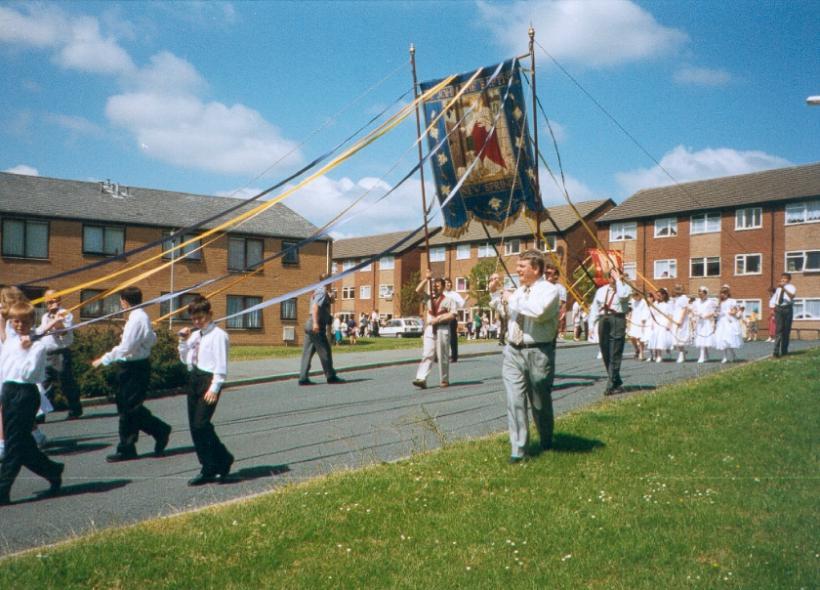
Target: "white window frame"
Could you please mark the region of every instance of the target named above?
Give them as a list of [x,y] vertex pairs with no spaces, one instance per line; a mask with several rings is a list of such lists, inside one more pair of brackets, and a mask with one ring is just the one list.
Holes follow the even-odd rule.
[[367,300],[371,299],[371,285],[361,285],[359,288],[359,299],[363,300]]
[[469,290],[469,278],[465,277],[457,277],[455,283],[455,290],[458,292],[465,292]]
[[805,298],[794,299],[793,316],[793,321],[813,321],[820,320],[820,309],[818,309],[817,315],[810,315],[807,317],[803,317],[806,313],[806,303],[808,302],[817,307],[820,308],[820,297],[809,297]]
[[546,242],[539,237],[536,241],[536,249],[542,252],[552,252],[556,251],[557,239],[555,235],[551,234],[545,234]]
[[356,260],[354,259],[346,259],[341,262],[341,266],[342,272],[344,272],[352,269],[356,264]]
[[[677,259],[662,259],[653,261],[653,270],[655,279],[672,279],[677,278]],[[659,263],[667,263],[667,268],[668,276],[662,276],[663,272],[662,268],[659,274]]]
[[379,258],[379,270],[390,270],[395,268],[395,256],[389,255]]
[[457,244],[456,249],[456,259],[459,260],[469,259],[471,256],[471,244]]
[[[663,218],[658,218],[654,220],[654,238],[666,238],[677,237],[678,233],[677,224],[677,217],[665,217]],[[664,230],[668,232],[665,234],[660,233]]]
[[[360,268],[358,272],[368,272],[372,270],[372,261],[370,261],[370,262],[361,268]],[[368,261],[368,258],[363,258],[359,260],[359,263],[363,263]]]
[[[713,213],[704,213],[690,216],[690,235],[697,235],[711,233],[719,233],[721,230],[721,214],[712,212]],[[703,218],[703,229],[696,231],[695,224],[695,220],[699,218]],[[710,219],[713,219],[717,217],[717,229],[710,229],[709,226]]]
[[392,298],[394,293],[394,284],[379,284],[379,299],[385,299]]
[[637,262],[625,262],[623,265],[623,269],[624,273],[629,279],[633,280],[637,280]]
[[[734,275],[737,276],[750,276],[761,275],[763,270],[763,257],[762,253],[744,253],[744,254],[735,254]],[[748,258],[756,256],[760,259],[758,272],[746,272]],[[743,272],[738,272],[738,264],[740,260],[743,260]]]
[[518,238],[514,238],[506,241],[504,245],[504,254],[507,256],[520,254],[521,250],[521,240]]
[[[820,271],[820,265],[816,267],[807,268],[808,255],[813,253],[820,255],[820,250],[806,250],[802,251],[789,251],[784,253],[784,267],[787,272],[801,273],[808,272],[816,272]],[[790,258],[800,260],[800,269],[789,269],[789,262]]]
[[350,300],[355,299],[355,287],[352,286],[342,287],[342,300]]
[[762,319],[762,299],[736,299],[738,310],[741,306],[745,307],[743,318],[747,317],[752,311],[756,311],[758,317],[758,321]]
[[444,262],[446,259],[446,246],[440,246],[438,247],[431,247],[430,251],[429,262]]
[[[735,231],[742,231],[762,228],[762,207],[748,207],[735,210]],[[751,212],[752,222],[748,224],[747,213]],[[757,218],[757,222],[755,224],[755,218]]]
[[[720,277],[722,272],[721,263],[721,256],[706,256],[704,257],[696,257],[690,258],[690,269],[689,278],[709,278]],[[717,259],[718,265],[718,274],[708,274],[709,260],[711,259]],[[700,275],[695,275],[693,271],[693,266],[695,261],[701,261],[703,264],[704,274]]]
[[482,243],[477,246],[477,257],[480,258],[495,257],[495,252],[491,243],[487,243]]
[[[820,209],[820,199],[810,200],[797,203],[790,203],[785,206],[784,225],[794,225],[812,223],[820,223],[820,215],[815,219],[809,219],[809,209],[812,207]],[[802,219],[794,221],[789,221],[790,213],[790,209],[793,215],[795,211],[799,210],[802,214]]]
[[[610,242],[625,241],[633,240],[637,239],[637,221],[628,221],[626,222],[617,222],[610,224],[609,231],[610,238],[609,239]],[[631,226],[631,231],[628,230]]]

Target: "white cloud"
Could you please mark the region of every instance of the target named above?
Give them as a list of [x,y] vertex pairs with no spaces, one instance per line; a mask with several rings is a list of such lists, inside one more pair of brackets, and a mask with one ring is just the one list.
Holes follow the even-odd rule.
[[682,66],[675,71],[674,76],[674,81],[681,84],[704,86],[724,86],[732,81],[732,76],[728,71],[721,69],[716,69],[688,66]]
[[79,135],[84,135],[94,137],[100,137],[104,135],[103,129],[98,125],[81,116],[58,114],[47,114],[46,119],[51,122],[70,131]]
[[135,66],[127,52],[119,45],[114,37],[103,37],[99,29],[99,24],[96,18],[90,17],[78,17],[70,20],[68,24],[70,31],[67,41],[54,57],[55,63],[67,69],[103,74],[115,74],[126,75],[134,70]]
[[[743,174],[764,170],[789,166],[793,164],[783,158],[760,151],[740,151],[729,148],[706,148],[697,152],[680,145],[663,156],[660,162],[661,166],[671,174],[677,182],[683,182]],[[641,189],[675,184],[659,166],[650,167],[616,174],[616,181],[631,194]]]
[[688,40],[688,35],[680,30],[663,26],[648,12],[630,0],[591,1],[558,0],[554,1],[527,2],[519,1],[509,5],[500,5],[484,2],[478,4],[481,23],[490,30],[499,44],[511,54],[522,53],[527,47],[527,31],[531,23],[536,32],[536,40],[557,59],[595,68],[612,66],[624,63],[657,57],[674,51]]
[[[539,172],[539,181],[541,189],[543,203],[547,206],[554,206],[567,204],[561,183],[560,173],[554,171],[558,185],[552,178],[546,170],[542,167]],[[599,198],[604,198],[597,195],[590,187],[580,180],[570,175],[565,175],[566,189],[573,203]]]
[[20,164],[4,170],[4,172],[22,175],[39,176],[39,171],[35,168],[24,164]]
[[154,55],[150,59],[150,64],[145,66],[123,81],[123,85],[127,88],[163,94],[180,94],[197,93],[207,88],[207,83],[191,63],[167,51],[163,51]]
[[65,17],[60,11],[53,9],[44,9],[30,5],[21,6],[24,12],[19,12],[7,7],[0,6],[0,42],[43,48],[56,47],[64,38],[65,24]]

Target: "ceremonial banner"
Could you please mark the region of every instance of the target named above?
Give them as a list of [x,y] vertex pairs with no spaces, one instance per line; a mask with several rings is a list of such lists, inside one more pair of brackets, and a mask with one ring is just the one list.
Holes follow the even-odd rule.
[[[440,204],[478,157],[476,164],[455,197],[443,207],[444,234],[457,237],[467,230],[470,220],[475,219],[501,230],[516,219],[522,210],[535,220],[542,209],[541,201],[535,190],[534,160],[530,142],[518,60],[511,60],[502,64],[500,72],[493,80],[492,75],[498,66],[485,67],[459,98],[430,131],[428,138],[431,148],[444,136],[447,140],[432,162],[438,197]],[[428,127],[474,74],[457,75],[452,82],[423,103]],[[423,92],[441,81],[437,80],[419,84]]]
[[623,272],[623,253],[618,250],[611,250],[589,249],[588,254],[594,266],[594,279],[596,286],[600,287],[608,283],[607,274],[611,270],[613,263],[617,265],[617,268]]

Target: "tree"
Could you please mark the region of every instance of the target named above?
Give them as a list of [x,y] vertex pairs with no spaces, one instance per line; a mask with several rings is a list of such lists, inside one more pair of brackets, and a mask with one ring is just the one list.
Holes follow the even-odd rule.
[[487,288],[490,276],[496,272],[496,258],[484,258],[477,263],[470,271],[469,276],[469,294],[471,299],[475,302],[475,306],[481,309],[485,309],[489,306],[490,294]]
[[416,288],[421,279],[419,272],[413,272],[410,276],[407,282],[402,285],[400,291],[400,308],[402,316],[415,316],[419,315],[421,303],[423,299],[421,294],[416,292]]

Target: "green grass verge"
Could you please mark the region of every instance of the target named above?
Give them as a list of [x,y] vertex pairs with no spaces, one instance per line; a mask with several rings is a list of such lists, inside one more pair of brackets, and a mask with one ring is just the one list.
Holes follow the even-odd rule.
[[[421,338],[359,338],[356,344],[349,344],[346,340],[344,344],[332,347],[333,355],[355,352],[364,352],[388,350],[402,350],[406,349],[421,350]],[[284,358],[302,356],[302,346],[232,346],[229,351],[229,361],[255,360],[267,358]],[[469,345],[473,343],[486,343],[490,340],[474,340],[459,339],[459,345]]]
[[818,545],[818,448],[820,349],[782,359],[757,363],[615,403],[607,402],[558,420],[557,449],[519,465],[507,466],[508,444],[503,435],[456,444],[400,462],[329,476],[248,501],[102,533],[0,562],[0,588],[308,588],[598,588],[602,589],[667,588],[816,588],[820,585]]

